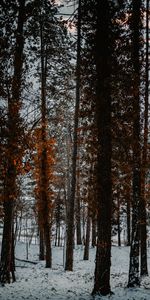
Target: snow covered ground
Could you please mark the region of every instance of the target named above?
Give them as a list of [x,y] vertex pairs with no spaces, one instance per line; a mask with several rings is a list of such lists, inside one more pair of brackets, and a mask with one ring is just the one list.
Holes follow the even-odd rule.
[[[29,249],[29,260],[37,262],[37,264],[26,263],[18,260],[16,260],[16,282],[5,286],[4,287],[0,286],[0,300],[21,300],[25,299],[34,300],[47,300],[45,299],[54,300],[89,300],[93,299],[91,293],[93,286],[94,263],[95,259],[95,249],[90,249],[90,257],[89,261],[83,261],[83,248],[79,247],[75,249],[74,272],[65,272],[63,266],[63,248],[53,248],[53,264],[52,269],[45,269],[45,262],[38,262],[38,245],[31,245]],[[110,297],[103,297],[100,299],[123,300],[150,300],[150,278],[148,277],[143,280],[140,288],[132,289],[127,289],[126,287],[128,278],[129,258],[129,247],[123,247],[119,248],[113,245],[112,250],[112,255],[111,282],[112,290],[115,294]],[[26,259],[26,247],[25,243],[19,242],[16,248],[16,257],[22,259]],[[150,269],[150,247],[148,250],[148,255],[149,271]]]

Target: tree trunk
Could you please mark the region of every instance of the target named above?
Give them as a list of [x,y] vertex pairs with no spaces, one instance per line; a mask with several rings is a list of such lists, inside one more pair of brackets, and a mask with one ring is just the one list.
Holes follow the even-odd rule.
[[11,253],[11,264],[10,271],[11,269],[12,278],[13,282],[16,281],[15,272],[15,241],[14,226],[14,222],[12,225],[12,238]]
[[18,241],[20,241],[22,228],[22,213],[23,213],[21,208],[21,216],[19,218],[19,228],[18,232],[19,230],[18,237]]
[[75,211],[76,215],[76,233],[77,241],[77,245],[82,245],[81,228],[81,215],[80,198],[80,172],[79,155],[79,148],[78,151],[78,168],[76,174],[77,172],[77,176],[76,193],[76,207]]
[[118,193],[117,205],[118,203],[117,207],[118,205],[117,210],[117,220],[118,234],[118,246],[121,247],[121,236],[119,235],[121,235],[120,220],[120,206],[119,195]]
[[16,33],[16,45],[14,57],[14,74],[12,82],[12,95],[9,97],[8,95],[8,141],[7,148],[8,152],[7,157],[7,166],[5,182],[4,203],[4,224],[3,233],[1,254],[0,271],[0,282],[5,283],[10,283],[11,277],[14,282],[15,278],[14,245],[13,230],[14,212],[14,208],[16,197],[16,179],[17,175],[16,168],[16,153],[18,153],[19,139],[19,130],[18,126],[20,119],[19,113],[20,105],[21,81],[22,70],[23,60],[22,56],[23,54],[24,41],[23,36],[23,28],[25,13],[25,0],[20,0],[19,3],[20,4],[19,8],[18,21]]
[[85,212],[85,207],[84,202],[83,200],[81,205],[82,207],[82,213],[81,218],[82,216],[82,222],[81,220],[82,224],[82,244],[85,245],[85,234],[86,236],[85,231],[85,220],[86,216],[85,218],[86,213]]
[[44,260],[44,236],[43,231],[40,227],[39,230],[39,258],[40,260]]
[[131,233],[131,220],[130,213],[131,215],[130,208],[131,205],[130,204],[130,200],[128,197],[127,200],[127,246],[130,246],[131,243],[130,239],[131,241],[130,237]]
[[13,208],[14,204],[12,198],[11,201],[8,201],[8,200],[4,202],[4,225],[3,232],[2,247],[1,254],[0,273],[0,282],[3,283],[9,283],[11,282],[11,278],[13,278],[12,270],[11,265],[12,267],[12,249],[13,245],[12,236],[12,232],[13,212]]
[[85,245],[84,250],[84,255],[83,259],[86,260],[90,259],[89,258],[89,252],[90,238],[90,225],[91,225],[89,213],[88,211],[87,220],[86,235]]
[[148,119],[149,115],[148,111],[149,99],[149,0],[147,0],[146,5],[146,73],[145,100],[145,104],[144,123],[145,121],[144,128],[144,136],[143,155],[143,159],[142,164],[143,162],[142,168],[143,166],[142,179],[142,198],[141,219],[140,227],[141,233],[140,231],[141,245],[141,275],[148,275],[147,258],[147,239],[146,218],[146,206],[145,191],[146,177],[147,157],[148,134]]
[[76,231],[77,241],[77,245],[82,245],[81,230],[81,214],[80,199],[79,184],[79,177],[78,179],[77,188],[76,203]]
[[49,185],[48,175],[47,168],[48,164],[47,153],[47,139],[46,120],[47,122],[46,113],[46,84],[47,62],[47,54],[45,50],[45,46],[43,36],[43,20],[41,20],[40,26],[40,30],[41,52],[41,115],[42,119],[41,124],[41,137],[42,143],[41,164],[41,175],[40,173],[41,181],[41,189],[40,198],[42,209],[41,213],[42,215],[42,225],[44,237],[44,241],[46,250],[46,266],[47,268],[51,268],[52,262],[51,244],[51,240],[50,215],[50,201],[48,193]]
[[146,178],[147,158],[147,154],[148,134],[148,119],[149,91],[149,0],[147,0],[146,3],[146,63],[146,68],[145,73],[146,77],[145,88],[145,102],[144,123],[144,139],[142,161],[142,173],[141,180],[142,178],[141,187],[141,193],[142,197],[140,211],[141,215],[140,216],[140,231],[141,251],[141,276],[146,275],[148,275],[147,258],[147,238],[146,217],[146,207],[145,190]]
[[133,9],[131,26],[132,34],[132,46],[133,50],[132,51],[133,73],[133,185],[132,183],[133,189],[132,214],[132,233],[131,240],[130,259],[129,272],[128,287],[140,286],[139,273],[139,211],[141,200],[141,159],[140,136],[140,97],[139,93],[140,81],[140,63],[139,59],[140,43],[140,18],[141,0],[133,0]]
[[96,218],[92,216],[92,247],[94,248],[96,245]]
[[76,75],[76,96],[75,111],[74,124],[73,145],[72,165],[71,176],[71,180],[70,195],[68,201],[69,201],[68,206],[67,220],[66,233],[66,255],[65,270],[72,271],[73,269],[73,258],[74,236],[74,213],[75,201],[76,179],[76,173],[77,151],[77,139],[78,119],[79,113],[80,91],[80,63],[81,57],[80,59],[81,53],[80,55],[81,49],[81,0],[79,0],[78,9],[78,25],[77,50],[77,54]]
[[93,295],[106,295],[111,293],[110,282],[111,251],[111,225],[112,203],[112,194],[111,171],[111,155],[112,151],[111,140],[111,93],[110,89],[111,73],[111,43],[110,39],[111,33],[111,22],[109,1],[105,0],[97,1],[97,21],[96,44],[96,63],[97,79],[96,102],[96,112],[97,122],[98,140],[97,175],[97,203],[98,235],[96,255],[96,260],[94,284]]
[[45,221],[44,228],[44,237],[45,241],[46,255],[46,268],[51,268],[52,264],[52,258],[51,243],[51,238],[50,234],[51,230],[50,231],[50,226],[47,221],[46,223]]

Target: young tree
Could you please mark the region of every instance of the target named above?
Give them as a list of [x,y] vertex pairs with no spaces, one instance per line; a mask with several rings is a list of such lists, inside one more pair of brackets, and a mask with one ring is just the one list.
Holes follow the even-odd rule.
[[48,191],[49,185],[48,180],[47,167],[48,161],[46,143],[47,145],[47,138],[46,125],[47,121],[46,110],[46,90],[47,68],[47,58],[46,47],[44,37],[44,22],[42,14],[41,16],[40,25],[40,29],[41,59],[41,143],[42,147],[41,152],[41,166],[40,170],[41,188],[40,195],[42,206],[43,231],[45,244],[46,248],[46,267],[51,267],[52,261],[51,254],[50,225],[49,215],[50,213],[49,208]]
[[[41,239],[40,244],[40,259],[44,259],[44,246],[45,244],[46,256],[46,267],[51,267],[52,263],[51,246],[51,231],[53,211],[53,192],[52,188],[53,180],[53,169],[55,160],[54,159],[54,150],[53,148],[55,143],[53,139],[48,138],[47,132],[47,128],[45,126],[45,139],[43,145],[43,130],[42,126],[36,130],[34,139],[36,140],[35,145],[36,152],[34,156],[34,168],[33,173],[36,181],[35,184],[35,195],[37,204],[36,207],[38,219],[39,230],[39,234]],[[46,153],[46,161],[43,162],[43,153],[44,149]],[[43,168],[43,163],[44,165],[44,171]]]
[[72,271],[73,269],[73,258],[74,236],[74,215],[75,201],[76,179],[76,175],[77,153],[77,135],[78,123],[79,115],[80,93],[80,73],[81,51],[81,0],[79,0],[78,7],[78,14],[77,35],[77,52],[76,73],[76,100],[75,107],[74,122],[73,143],[72,165],[71,175],[70,196],[69,194],[68,204],[66,226],[67,224],[66,233],[67,237],[66,246],[66,257],[65,270]]

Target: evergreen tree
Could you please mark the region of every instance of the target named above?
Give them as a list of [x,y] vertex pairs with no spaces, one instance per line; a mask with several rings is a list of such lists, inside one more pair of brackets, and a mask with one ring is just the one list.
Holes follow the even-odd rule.
[[142,200],[141,198],[140,219],[140,232],[141,252],[141,276],[146,275],[148,275],[147,256],[147,232],[146,207],[146,203],[145,190],[147,169],[148,153],[148,108],[149,88],[149,57],[148,59],[149,53],[149,26],[148,22],[149,18],[149,0],[147,0],[146,3],[146,31],[145,29],[146,34],[145,65],[145,92],[144,99],[145,97],[144,114],[144,136],[143,140],[142,159],[142,167],[141,190],[141,194]]
[[111,40],[112,34],[111,30],[112,26],[111,21],[111,2],[106,0],[104,1],[96,1],[96,39],[95,50],[96,72],[97,79],[96,92],[96,119],[98,139],[97,171],[97,210],[98,234],[96,256],[96,261],[94,283],[93,295],[98,294],[106,295],[111,293],[110,282],[111,250],[111,219],[112,201],[111,156],[112,151],[111,140],[111,84],[110,86],[111,78]]
[[78,7],[78,22],[77,26],[78,30],[77,37],[77,52],[76,73],[76,97],[75,106],[74,123],[73,140],[73,144],[71,174],[71,180],[69,198],[68,204],[66,226],[67,224],[66,236],[67,234],[66,249],[66,257],[65,270],[72,271],[73,269],[73,258],[74,236],[74,217],[75,201],[76,179],[76,175],[77,153],[77,135],[78,125],[79,115],[80,93],[80,74],[81,52],[81,0],[79,0]]
[[141,131],[140,124],[140,75],[141,71],[140,60],[140,40],[141,18],[141,0],[136,0],[138,1],[132,0],[132,16],[131,20],[132,40],[132,52],[133,74],[133,80],[132,84],[133,92],[133,151],[133,188],[132,211],[132,231],[131,242],[130,259],[129,276],[128,287],[133,287],[140,284],[139,275],[139,219],[139,212],[141,201],[141,154],[140,135]]
[[[38,102],[37,109],[39,118],[36,124],[41,127],[41,137],[43,148],[41,155],[41,173],[40,177],[43,183],[43,187],[40,193],[41,197],[41,206],[43,202],[43,208],[38,219],[43,220],[39,229],[40,241],[40,259],[44,257],[43,248],[43,242],[45,243],[46,249],[46,266],[51,267],[51,249],[50,242],[51,231],[50,224],[52,220],[49,220],[50,212],[49,213],[50,201],[51,201],[46,191],[50,188],[48,180],[47,167],[47,162],[48,160],[46,146],[48,139],[48,134],[57,135],[53,130],[57,131],[56,127],[58,126],[59,118],[61,119],[63,113],[60,109],[62,102],[66,96],[66,84],[68,75],[67,71],[70,75],[70,63],[68,62],[70,58],[69,42],[63,23],[56,18],[57,7],[52,3],[46,0],[44,1],[34,1],[27,26],[27,39],[28,43],[25,55],[30,54],[30,58],[27,61],[30,73],[33,68],[33,73],[37,80],[36,89],[40,90],[41,96],[41,100],[39,95],[35,96],[37,104]],[[63,67],[65,63],[66,69]],[[66,45],[67,41],[69,45]],[[68,49],[68,55],[66,53]],[[36,64],[34,63],[36,58]],[[41,143],[40,139],[38,143]]]
[[[13,74],[11,78],[11,83],[7,91],[8,107],[7,132],[8,130],[7,141],[7,163],[5,172],[4,187],[4,223],[2,245],[1,253],[0,272],[0,281],[3,283],[7,282],[8,284],[11,280],[11,274],[13,281],[15,280],[14,249],[14,236],[13,232],[14,212],[14,208],[16,197],[16,188],[17,168],[17,164],[20,154],[20,149],[19,149],[21,130],[20,121],[21,121],[19,113],[20,112],[21,100],[20,98],[21,94],[21,82],[23,62],[24,34],[23,28],[25,20],[25,0],[20,0],[19,5],[15,2],[16,3],[11,3],[8,12],[9,16],[15,13],[16,21],[16,31],[11,31],[10,28],[11,36],[14,40],[14,58],[12,62],[13,70]],[[8,8],[3,2],[2,4],[4,11]],[[8,27],[12,25],[9,22]],[[5,24],[5,25],[7,29],[7,24]]]

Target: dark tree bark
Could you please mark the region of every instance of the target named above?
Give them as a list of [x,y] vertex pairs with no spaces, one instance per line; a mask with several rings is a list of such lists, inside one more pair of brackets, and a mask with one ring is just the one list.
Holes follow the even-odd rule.
[[80,92],[80,74],[81,46],[81,0],[79,0],[78,9],[78,24],[77,29],[78,31],[77,36],[78,34],[77,41],[77,53],[76,74],[76,97],[75,110],[74,123],[73,144],[72,166],[70,194],[68,201],[69,201],[68,206],[66,230],[66,257],[65,270],[72,271],[73,269],[73,258],[74,236],[74,219],[75,201],[76,179],[76,174],[77,152],[77,138],[78,120],[79,114]]
[[97,221],[96,223],[96,217],[94,216],[92,216],[92,247],[94,248],[96,245],[96,225]]
[[105,0],[97,1],[97,16],[96,49],[96,63],[97,79],[96,102],[97,132],[98,130],[98,141],[99,149],[98,147],[97,178],[97,211],[98,229],[97,227],[98,234],[96,256],[96,260],[94,284],[93,295],[99,294],[102,295],[106,295],[111,293],[110,282],[111,251],[111,223],[112,201],[111,165],[111,155],[112,151],[111,140],[111,92],[110,88],[111,76],[111,43],[110,39],[111,33],[111,22],[109,1]]
[[77,203],[76,218],[76,227],[77,241],[77,245],[82,245],[81,230],[81,213],[80,204],[80,200],[77,196]]
[[79,171],[78,173],[77,180],[77,184],[76,199],[76,231],[77,241],[77,245],[82,245],[81,230],[81,214],[80,199],[80,194],[79,179]]
[[131,238],[130,240],[131,230],[131,223],[130,212],[131,214],[130,209],[130,205],[131,207],[130,202],[131,201],[128,197],[127,199],[127,246],[130,246],[130,242]]
[[83,258],[84,260],[88,260],[89,258],[89,253],[90,239],[90,229],[91,223],[89,213],[89,208],[88,210],[87,220],[86,231],[86,237],[85,241],[84,254]]
[[61,212],[62,208],[61,192],[61,188],[60,188],[56,199],[55,202],[55,215],[56,227],[55,242],[55,246],[56,246],[60,247],[61,245],[61,237],[60,233],[61,233],[60,229],[61,227],[62,211]]
[[15,272],[15,240],[14,227],[14,223],[13,221],[12,230],[12,237],[11,252],[11,264],[10,271],[11,269],[12,278],[13,282],[16,281]]
[[140,82],[140,63],[139,59],[140,49],[140,27],[141,23],[140,18],[141,0],[132,0],[133,8],[131,24],[132,36],[132,51],[133,73],[133,180],[132,185],[133,189],[132,210],[132,232],[131,239],[130,260],[128,286],[129,287],[140,286],[139,273],[139,220],[140,222],[139,215],[139,210],[141,202],[141,158],[140,135],[140,96],[139,92]]
[[141,215],[140,216],[140,227],[141,257],[141,276],[146,275],[148,275],[147,256],[147,238],[146,217],[146,208],[145,189],[146,179],[147,159],[147,155],[148,135],[148,111],[149,99],[148,101],[149,95],[149,0],[147,0],[146,3],[146,49],[145,70],[145,79],[146,77],[145,86],[145,102],[144,123],[144,140],[142,158],[142,173],[141,192],[142,198],[140,210]]
[[23,27],[25,19],[25,0],[19,0],[19,6],[18,21],[16,33],[16,44],[14,56],[14,74],[12,82],[12,92],[10,97],[8,94],[8,138],[7,151],[8,149],[7,158],[7,166],[5,182],[4,191],[4,223],[2,243],[1,257],[0,268],[0,282],[5,283],[10,283],[12,278],[13,282],[15,279],[15,273],[14,250],[13,228],[14,214],[14,208],[16,197],[16,179],[17,175],[15,162],[16,160],[16,153],[18,153],[19,139],[19,134],[20,118],[19,114],[20,106],[21,82],[22,73],[23,57],[23,49],[24,45],[23,32]]
[[119,235],[121,235],[120,220],[120,206],[119,195],[118,193],[117,206],[117,220],[118,234],[118,246],[121,247],[121,236]]
[[51,238],[50,217],[50,201],[48,193],[49,183],[47,169],[48,162],[47,155],[47,144],[46,115],[46,78],[47,64],[47,60],[44,41],[43,36],[43,20],[41,20],[40,27],[41,52],[41,114],[42,124],[41,129],[42,133],[41,134],[42,144],[41,165],[41,175],[40,173],[41,181],[41,187],[40,200],[42,211],[41,210],[42,218],[42,223],[41,225],[43,230],[45,247],[46,253],[46,266],[47,268],[51,268],[52,263],[51,242]]
[[[13,212],[14,204],[12,199],[11,198],[11,202],[8,203],[4,202],[4,226],[3,231],[2,248],[1,253],[0,272],[0,282],[3,283],[9,283],[11,282],[11,278],[13,278],[13,271],[11,267],[12,265],[12,248],[13,246],[12,241],[13,243],[12,236],[12,230],[13,216]],[[7,194],[4,194],[4,198],[6,195]],[[8,172],[7,175],[8,177]],[[8,195],[9,197],[9,192]]]

